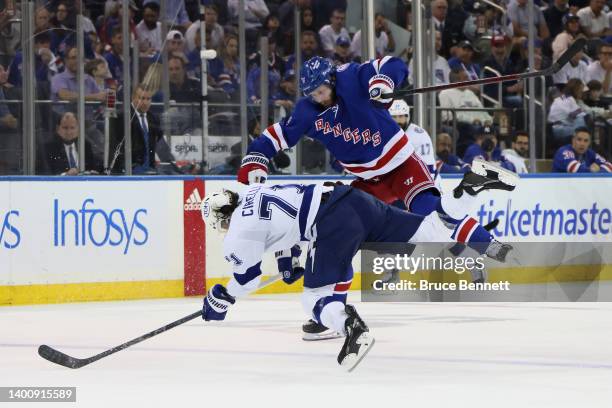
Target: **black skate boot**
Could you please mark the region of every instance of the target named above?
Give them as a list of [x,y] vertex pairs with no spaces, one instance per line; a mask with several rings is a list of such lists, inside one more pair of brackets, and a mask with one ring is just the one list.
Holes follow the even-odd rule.
[[312,341],[332,339],[343,337],[341,333],[336,332],[317,322],[311,319],[307,322],[302,325],[303,333],[303,341]]
[[490,242],[489,246],[487,248],[485,253],[487,256],[500,262],[505,262],[507,254],[514,248],[511,245],[502,243],[494,239],[494,240]]
[[345,310],[348,316],[345,322],[346,338],[337,359],[338,363],[350,372],[356,367],[365,356],[374,344],[375,340],[369,333],[369,329],[357,313],[355,309],[352,305],[346,305]]
[[459,185],[454,189],[453,193],[455,198],[460,198],[465,190],[470,195],[474,196],[483,191],[488,190],[497,190],[514,191],[519,178],[517,174],[509,170],[503,168],[499,165],[477,158],[473,160],[471,171],[465,174]]
[[473,284],[474,283],[483,283],[487,281],[487,277],[488,275],[486,267],[483,264],[482,267],[478,266],[476,266],[470,270],[471,275]]

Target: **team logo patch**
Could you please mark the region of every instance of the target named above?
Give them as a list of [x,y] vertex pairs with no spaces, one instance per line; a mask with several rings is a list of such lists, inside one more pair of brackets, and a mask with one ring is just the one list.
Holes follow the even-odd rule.
[[341,72],[345,70],[349,67],[350,64],[348,63],[344,63],[346,64],[343,64],[337,67],[336,71],[339,72]]
[[411,177],[407,179],[404,181],[404,183],[407,187],[408,186],[412,184],[413,182],[413,177]]

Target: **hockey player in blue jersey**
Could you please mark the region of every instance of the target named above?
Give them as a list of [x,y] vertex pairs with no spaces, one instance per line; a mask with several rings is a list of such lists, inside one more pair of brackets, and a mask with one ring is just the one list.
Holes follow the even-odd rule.
[[590,134],[587,128],[582,127],[576,130],[572,139],[572,143],[561,147],[554,155],[552,172],[570,173],[612,172],[612,164],[589,148],[590,142]]
[[[229,307],[240,297],[257,288],[262,272],[260,268],[263,254],[267,252],[276,252],[280,270],[286,283],[292,283],[304,275],[304,287],[302,302],[304,310],[318,323],[347,336],[338,356],[338,363],[350,371],[360,362],[374,342],[368,328],[353,306],[346,304],[347,293],[353,278],[351,262],[363,242],[449,242],[452,236],[483,254],[503,262],[511,246],[497,242],[483,227],[476,227],[469,236],[462,236],[460,225],[449,231],[435,212],[426,217],[416,215],[386,204],[366,193],[347,185],[305,185],[295,184],[270,186],[254,184],[239,194],[227,190],[207,196],[202,203],[202,215],[207,224],[218,230],[227,232],[223,244],[223,256],[232,265],[233,275],[227,287],[217,284],[209,290],[204,300],[203,315],[204,320],[224,320]],[[291,248],[303,241],[310,241],[305,269],[293,266]]]
[[[361,64],[351,63],[335,67],[325,58],[315,57],[305,62],[300,75],[301,88],[306,96],[298,101],[292,115],[270,126],[262,132],[262,136],[251,143],[238,173],[238,180],[245,184],[266,181],[269,159],[279,151],[295,145],[303,135],[307,135],[321,141],[347,172],[358,177],[352,185],[388,203],[401,200],[410,211],[424,216],[436,210],[445,216],[456,225],[465,215],[466,203],[454,200],[452,196],[441,197],[425,164],[415,153],[406,133],[393,121],[387,109],[393,101],[382,96],[403,83],[407,73],[406,65],[399,59],[388,56]],[[513,190],[517,180],[516,175],[489,163],[481,162],[468,173],[454,191],[454,197],[465,199],[487,189]]]
[[238,181],[245,184],[266,181],[269,159],[278,152],[294,146],[302,136],[307,135],[320,141],[349,173],[358,177],[351,185],[368,193],[387,203],[401,201],[409,211],[423,215],[436,211],[444,216],[446,221],[455,226],[462,226],[461,234],[469,234],[471,229],[479,225],[472,217],[469,223],[463,222],[476,194],[484,190],[493,189],[512,191],[516,186],[517,175],[483,160],[477,160],[452,193],[441,196],[427,167],[414,151],[405,133],[393,120],[387,110],[393,101],[382,97],[404,83],[407,73],[406,64],[398,58],[387,56],[361,64],[350,63],[335,67],[325,58],[315,56],[304,63],[300,73],[300,85],[305,96],[298,101],[292,115],[270,126],[262,132],[262,136],[252,142],[249,146],[238,173]]

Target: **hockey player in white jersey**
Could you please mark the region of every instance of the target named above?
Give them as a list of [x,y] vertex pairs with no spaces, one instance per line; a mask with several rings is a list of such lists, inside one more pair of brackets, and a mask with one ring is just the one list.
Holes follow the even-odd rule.
[[[233,275],[226,288],[218,283],[209,290],[204,300],[203,315],[204,320],[223,320],[230,306],[239,298],[257,287],[262,273],[260,268],[263,253],[276,251],[280,270],[286,283],[292,283],[304,275],[304,288],[302,303],[306,312],[317,322],[347,336],[338,356],[338,363],[350,371],[359,363],[375,342],[368,328],[353,306],[346,304],[347,293],[353,278],[351,262],[363,242],[451,242],[451,234],[455,235],[454,239],[476,249],[481,254],[503,262],[511,246],[497,242],[482,226],[476,226],[469,235],[460,234],[461,225],[450,231],[435,213],[422,217],[388,205],[368,194],[352,187],[343,185],[326,186],[293,184],[268,186],[255,183],[240,194],[227,190],[207,196],[202,205],[202,215],[207,224],[220,231],[227,231],[224,241],[223,256],[233,267]],[[293,267],[291,248],[302,241],[310,241],[306,268]]]
[[389,108],[389,112],[394,120],[406,134],[415,151],[426,165],[432,177],[435,177],[435,158],[433,146],[431,138],[427,131],[412,122],[411,121],[409,105],[402,99],[395,99]]

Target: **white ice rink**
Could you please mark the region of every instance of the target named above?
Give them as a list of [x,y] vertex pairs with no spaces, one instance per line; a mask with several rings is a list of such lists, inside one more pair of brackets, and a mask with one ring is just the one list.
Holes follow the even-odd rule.
[[[242,299],[230,310],[227,321],[211,324],[198,319],[78,370],[71,370],[43,360],[37,354],[37,346],[45,343],[76,357],[90,356],[198,310],[202,301],[194,298],[147,301],[112,302],[0,308],[0,386],[77,386],[77,403],[64,406],[93,407],[286,407],[453,407],[487,408],[510,407],[612,407],[612,303],[393,303],[377,304],[353,302],[376,338],[376,345],[352,374],[341,371],[335,360],[342,340],[306,343],[300,339],[303,316],[297,295],[268,295]],[[349,300],[359,298],[359,292],[350,292]],[[38,403],[14,405],[20,407],[42,405]]]

